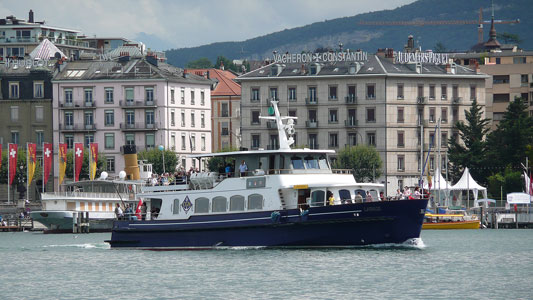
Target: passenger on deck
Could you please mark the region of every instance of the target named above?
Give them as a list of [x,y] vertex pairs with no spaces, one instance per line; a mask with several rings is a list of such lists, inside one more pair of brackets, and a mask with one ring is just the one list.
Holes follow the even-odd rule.
[[129,220],[131,220],[132,215],[133,217],[133,211],[132,206],[131,204],[127,206],[124,213],[125,217]]
[[115,208],[115,212],[117,219],[121,220],[124,216],[124,215],[119,203],[117,203]]
[[401,200],[403,196],[403,194],[402,194],[400,189],[397,189],[396,196],[395,195],[395,200]]
[[419,187],[415,187],[414,193],[413,194],[413,198],[416,199],[421,199],[421,193],[419,191]]
[[405,199],[409,199],[411,196],[411,192],[409,188],[410,187],[405,186],[403,193],[403,198]]
[[240,175],[242,177],[246,176],[246,172],[248,171],[248,168],[244,160],[243,159],[239,167]]
[[330,206],[334,205],[334,201],[335,201],[333,194],[333,193],[330,192],[330,195],[328,199],[328,203]]
[[373,202],[373,199],[371,193],[370,195],[370,191],[367,191],[366,194],[366,201],[364,202]]
[[146,219],[147,209],[146,202],[143,202],[140,209],[141,211],[141,219],[144,221]]
[[355,197],[355,203],[361,203],[363,202],[363,198],[360,192],[359,191]]

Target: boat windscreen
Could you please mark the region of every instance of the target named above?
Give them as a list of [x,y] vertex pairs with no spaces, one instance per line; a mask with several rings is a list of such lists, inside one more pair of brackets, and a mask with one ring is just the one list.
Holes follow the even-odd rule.
[[293,169],[304,169],[304,165],[303,162],[300,157],[291,157],[291,163],[293,167]]
[[318,159],[320,169],[329,169],[328,163],[326,157],[320,157],[319,160]]
[[309,156],[307,157],[305,157],[304,160],[306,169],[319,169],[319,164],[317,159]]

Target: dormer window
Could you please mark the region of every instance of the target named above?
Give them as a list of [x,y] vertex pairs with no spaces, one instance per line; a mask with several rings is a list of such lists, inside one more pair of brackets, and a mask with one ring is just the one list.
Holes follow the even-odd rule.
[[281,73],[282,69],[283,68],[279,65],[277,64],[273,64],[275,65],[272,65],[271,70],[271,74],[269,75],[273,76],[277,76]]
[[317,75],[320,71],[320,65],[316,63],[312,63],[309,67],[309,75]]
[[421,74],[422,72],[422,64],[420,63],[416,63],[416,73]]

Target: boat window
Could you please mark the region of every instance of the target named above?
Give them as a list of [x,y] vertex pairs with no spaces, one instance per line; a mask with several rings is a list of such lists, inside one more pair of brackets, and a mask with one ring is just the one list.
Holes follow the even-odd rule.
[[320,157],[319,160],[319,165],[320,169],[329,169],[329,167],[326,157]]
[[173,215],[174,214],[179,214],[180,204],[180,200],[178,199],[174,199]]
[[195,203],[194,212],[197,213],[208,213],[209,211],[209,199],[204,197],[203,197],[195,199]]
[[259,210],[263,208],[263,196],[259,194],[253,194],[248,196],[248,209],[251,210],[259,209]]
[[311,157],[306,157],[304,158],[305,164],[306,169],[318,169],[319,167],[318,162],[315,158]]
[[360,194],[363,200],[363,203],[366,199],[366,192],[362,189],[357,189],[354,194],[357,196],[359,194]]
[[346,189],[341,189],[343,190],[339,190],[339,194],[341,201],[344,200],[351,200],[351,196],[350,191]]
[[218,197],[213,198],[212,203],[212,212],[225,212],[226,210],[227,204],[227,200],[226,198],[221,196],[216,196]]
[[317,191],[313,191],[311,195],[311,206],[324,206],[325,196],[325,191],[321,190],[315,190]]
[[303,161],[302,161],[300,157],[292,157],[291,159],[291,163],[293,167],[293,169],[304,169]]
[[239,195],[235,195],[230,198],[230,211],[243,211],[244,209],[244,205],[245,199],[243,196]]

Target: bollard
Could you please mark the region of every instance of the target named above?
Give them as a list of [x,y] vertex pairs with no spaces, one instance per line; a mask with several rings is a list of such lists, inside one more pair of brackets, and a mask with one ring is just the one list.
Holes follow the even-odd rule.
[[77,227],[77,218],[78,214],[77,212],[73,212],[72,221],[72,233],[76,233]]

